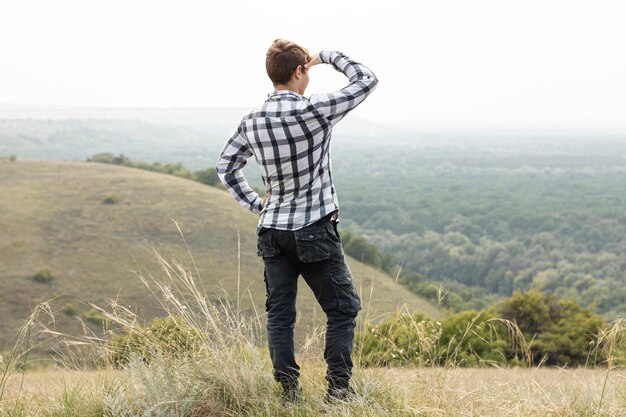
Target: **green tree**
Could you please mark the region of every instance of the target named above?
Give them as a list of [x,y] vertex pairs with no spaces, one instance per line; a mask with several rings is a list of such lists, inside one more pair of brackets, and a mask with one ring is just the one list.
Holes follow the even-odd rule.
[[517,291],[509,298],[503,301],[498,308],[501,316],[517,324],[527,340],[531,342],[532,359],[534,364],[545,363],[549,365],[568,366],[583,365],[587,363],[591,348],[595,345],[597,336],[602,328],[606,327],[606,322],[602,317],[590,310],[584,308],[572,300],[559,300],[555,297],[536,290],[532,290],[525,292]]
[[207,168],[207,169],[196,171],[194,173],[194,180],[204,184],[212,186],[216,185],[220,183],[220,181],[215,168]]
[[375,245],[372,244],[362,237],[345,231],[342,235],[342,244],[344,249],[347,254],[368,264],[380,268],[383,261],[383,257]]

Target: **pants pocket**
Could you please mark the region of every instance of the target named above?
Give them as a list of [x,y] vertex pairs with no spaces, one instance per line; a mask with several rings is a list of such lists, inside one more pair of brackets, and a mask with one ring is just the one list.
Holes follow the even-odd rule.
[[330,253],[328,241],[328,236],[326,228],[322,227],[310,228],[306,227],[294,232],[297,255],[299,260],[306,263],[320,261],[330,258]]
[[337,222],[333,221],[332,221],[328,223],[328,230],[330,234],[332,239],[333,239],[340,245],[342,244],[341,237],[338,231]]
[[277,256],[280,252],[276,246],[269,229],[261,229],[259,232],[257,242],[257,255],[265,258]]
[[338,271],[335,271],[330,273],[338,304],[338,310],[346,312],[357,312],[361,310],[361,300],[353,284],[350,268],[346,267]]

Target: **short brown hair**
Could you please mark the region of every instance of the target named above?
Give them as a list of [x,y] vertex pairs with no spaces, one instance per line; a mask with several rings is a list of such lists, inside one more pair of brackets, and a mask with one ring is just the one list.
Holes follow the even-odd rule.
[[274,85],[283,84],[289,82],[294,72],[298,66],[306,64],[309,60],[308,50],[292,42],[282,39],[278,39],[273,42],[266,55],[266,70],[269,77]]

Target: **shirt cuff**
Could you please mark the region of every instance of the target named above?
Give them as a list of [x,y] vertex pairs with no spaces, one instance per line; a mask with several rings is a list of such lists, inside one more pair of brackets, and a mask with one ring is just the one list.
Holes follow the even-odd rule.
[[331,58],[331,51],[320,51],[318,55],[320,62],[326,63],[327,64],[331,63],[330,56]]
[[253,204],[251,208],[251,211],[256,214],[260,214],[260,213],[263,208],[263,201],[261,198],[257,198]]

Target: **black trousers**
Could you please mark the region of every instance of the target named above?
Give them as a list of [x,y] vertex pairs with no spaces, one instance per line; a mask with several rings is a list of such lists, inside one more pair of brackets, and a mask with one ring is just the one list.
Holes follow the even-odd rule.
[[263,228],[258,228],[258,255],[263,257],[265,268],[264,277],[267,299],[266,304],[268,345],[273,367],[274,378],[279,382],[288,382],[299,377],[300,369],[295,359],[293,338],[296,316],[296,300],[298,277],[301,275],[314,294],[322,309],[327,314],[327,325],[324,358],[328,366],[326,376],[329,386],[335,388],[347,387],[352,372],[353,364],[351,357],[354,339],[355,319],[361,308],[361,301],[352,281],[351,271],[346,264],[336,223],[328,216],[315,223],[295,231],[291,231]]

